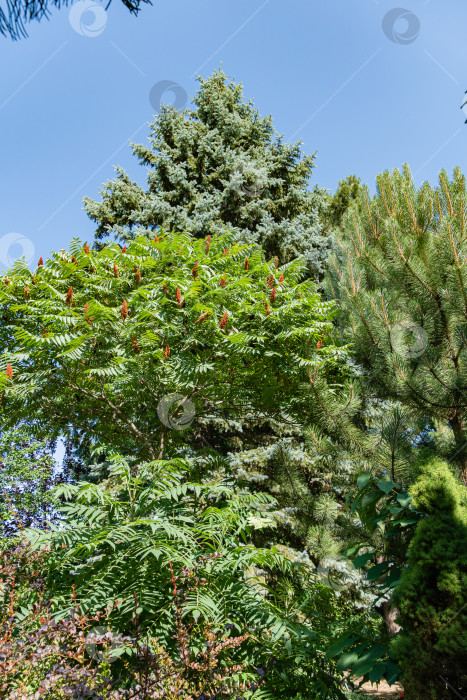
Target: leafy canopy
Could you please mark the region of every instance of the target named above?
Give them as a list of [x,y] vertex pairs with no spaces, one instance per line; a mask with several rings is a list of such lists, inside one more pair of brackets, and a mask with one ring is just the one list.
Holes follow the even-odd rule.
[[[127,635],[133,635],[136,615],[138,640],[147,639],[152,651],[165,652],[180,666],[180,657],[194,660],[188,678],[197,679],[209,646],[215,646],[214,657],[224,648],[230,648],[228,685],[234,685],[227,697],[236,697],[237,682],[252,682],[265,675],[257,694],[258,684],[246,688],[245,697],[282,698],[288,689],[291,697],[306,697],[307,691],[316,691],[316,698],[343,698],[337,679],[332,677],[333,662],[325,660],[321,636],[328,624],[321,607],[315,608],[314,603],[324,604],[333,615],[332,603],[317,583],[302,608],[284,604],[285,595],[268,591],[263,578],[266,571],[273,570],[291,583],[298,571],[273,548],[259,549],[249,543],[252,532],[270,526],[274,500],[263,494],[236,493],[224,483],[182,483],[184,464],[178,460],[141,463],[137,472],[132,464],[116,456],[107,482],[97,485],[85,483],[62,487],[67,525],[47,533],[30,530],[26,533],[35,550],[47,550],[44,590],[56,620],[73,618],[73,608],[93,615],[105,609],[105,623],[113,633],[118,648],[109,653],[121,658],[109,669],[116,681],[128,655],[134,666],[138,644]],[[200,691],[206,691],[217,677],[207,673]],[[31,598],[21,610],[25,616],[33,604]],[[211,660],[220,674],[225,666]],[[313,630],[303,620],[314,619]]]
[[67,473],[58,474],[54,457],[55,445],[53,441],[39,440],[33,437],[25,424],[0,434],[0,534],[9,537],[25,527],[34,526],[45,527],[56,515],[57,498],[53,491],[53,487],[68,477]]
[[301,402],[301,383],[309,372],[324,374],[337,366],[339,353],[333,345],[316,347],[331,325],[334,304],[321,301],[311,281],[301,281],[304,265],[299,260],[279,267],[277,259],[266,263],[263,252],[252,245],[233,244],[229,235],[199,241],[187,232],[152,238],[140,236],[122,249],[116,243],[96,252],[74,240],[69,253],[61,251],[32,273],[20,261],[0,281],[2,371],[0,379],[2,427],[12,426],[26,416],[47,434],[57,436],[78,429],[104,444],[151,459],[163,456],[183,440],[183,430],[195,415],[194,429],[207,419],[245,415],[282,417],[306,411]]

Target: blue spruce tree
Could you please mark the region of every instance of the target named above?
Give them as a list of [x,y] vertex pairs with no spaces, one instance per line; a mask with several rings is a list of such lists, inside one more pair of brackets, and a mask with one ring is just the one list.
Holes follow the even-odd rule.
[[139,229],[189,231],[197,237],[204,238],[232,230],[237,241],[260,244],[269,257],[277,256],[283,264],[302,254],[306,259],[308,272],[312,277],[319,274],[326,255],[328,238],[322,222],[328,199],[324,190],[317,187],[310,189],[310,178],[314,164],[314,156],[303,155],[300,143],[286,144],[273,128],[271,117],[262,118],[251,102],[244,99],[242,86],[233,82],[220,70],[205,80],[199,79],[200,87],[193,101],[194,109],[179,110],[166,105],[151,124],[149,145],[133,145],[133,151],[142,165],[148,167],[147,190],[132,181],[123,169],[117,168],[116,178],[104,184],[101,202],[85,198],[85,207],[91,219],[97,223],[96,238],[98,242],[110,238],[125,241],[132,238]]

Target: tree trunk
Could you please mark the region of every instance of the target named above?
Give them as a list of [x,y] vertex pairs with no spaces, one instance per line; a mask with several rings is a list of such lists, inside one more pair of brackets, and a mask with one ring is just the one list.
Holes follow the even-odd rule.
[[394,636],[399,630],[400,632],[401,626],[396,623],[395,620],[399,613],[399,608],[392,606],[390,606],[389,602],[384,602],[382,606],[383,610],[383,615],[386,626],[387,631],[390,637]]
[[457,413],[448,421],[451,427],[453,432],[457,449],[453,456],[452,461],[455,461],[459,463],[461,472],[461,479],[464,484],[467,485],[467,441],[465,433],[463,420]]

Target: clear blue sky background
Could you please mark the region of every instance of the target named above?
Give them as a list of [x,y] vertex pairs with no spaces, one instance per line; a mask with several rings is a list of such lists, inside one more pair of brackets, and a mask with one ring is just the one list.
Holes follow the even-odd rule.
[[[0,86],[1,151],[0,186],[0,269],[5,269],[5,234],[15,233],[28,239],[34,247],[34,260],[66,245],[74,235],[91,242],[94,228],[82,209],[82,195],[98,196],[99,185],[113,176],[113,166],[120,164],[142,184],[146,173],[131,156],[128,140],[144,141],[153,110],[149,101],[150,90],[158,81],[171,80],[192,96],[196,89],[196,71],[205,77],[222,62],[223,70],[244,84],[246,96],[254,98],[260,113],[273,115],[276,128],[288,140],[303,139],[305,152],[318,152],[313,181],[332,190],[345,175],[355,173],[372,186],[377,172],[409,162],[417,182],[436,180],[439,168],[465,167],[467,136],[466,115],[459,108],[467,85],[466,52],[467,3],[463,0],[399,0],[419,21],[419,35],[403,45],[390,40],[382,30],[383,17],[396,6],[392,0],[157,0],[133,18],[118,0],[114,0],[105,17],[105,29],[91,37],[81,35],[70,25],[69,8],[54,12],[50,20],[30,25],[29,38],[16,42],[0,37],[0,63],[3,71]],[[416,31],[416,22],[411,28],[402,17],[394,26],[395,34]],[[10,258],[23,253],[20,243],[9,249]],[[94,17],[89,13],[80,17],[85,28]]]

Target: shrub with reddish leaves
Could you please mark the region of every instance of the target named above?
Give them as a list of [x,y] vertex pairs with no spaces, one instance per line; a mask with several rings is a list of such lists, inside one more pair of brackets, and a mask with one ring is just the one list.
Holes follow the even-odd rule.
[[[169,563],[172,587],[173,633],[174,646],[169,653],[156,637],[141,633],[136,594],[131,632],[125,635],[110,629],[112,608],[89,615],[79,611],[75,592],[70,593],[76,606],[65,619],[54,619],[51,603],[44,600],[45,588],[40,572],[47,566],[48,550],[33,551],[29,545],[23,543],[3,553],[0,563],[0,694],[6,700],[57,700],[63,698],[85,698],[123,700],[184,699],[252,697],[261,684],[264,673],[261,668],[254,674],[245,672],[245,663],[235,659],[235,653],[249,638],[248,634],[233,636],[229,626],[216,630],[209,624],[194,626],[183,621],[188,598],[204,584],[195,569],[183,568],[178,577]],[[194,646],[194,639],[202,639],[201,646]]]

